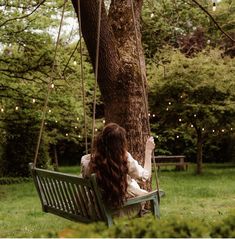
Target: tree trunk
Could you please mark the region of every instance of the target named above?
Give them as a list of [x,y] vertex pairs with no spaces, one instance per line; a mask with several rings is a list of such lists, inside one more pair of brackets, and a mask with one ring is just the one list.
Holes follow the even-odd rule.
[[[125,128],[127,132],[128,143],[130,153],[143,165],[145,143],[148,133],[148,116],[145,103],[145,97],[146,80],[144,54],[141,44],[140,23],[140,16],[142,4],[142,0],[133,0],[135,16],[135,23],[132,13],[132,0],[112,0],[109,10],[109,14],[107,13],[103,2],[102,3],[102,10],[100,39],[98,77],[98,83],[102,96],[105,108],[105,118],[106,122],[116,122]],[[93,67],[95,70],[97,28],[98,18],[98,0],[81,0],[81,17],[82,33],[89,52]],[[71,0],[77,13],[78,8],[76,0]],[[137,31],[137,41],[136,43],[135,24]],[[139,62],[139,55],[141,60]]]
[[202,172],[202,150],[203,142],[202,133],[201,129],[198,129],[197,132],[197,165],[196,172],[197,174],[201,174]]

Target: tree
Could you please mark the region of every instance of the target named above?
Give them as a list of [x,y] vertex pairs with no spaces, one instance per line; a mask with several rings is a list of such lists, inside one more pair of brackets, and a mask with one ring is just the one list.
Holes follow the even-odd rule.
[[[109,7],[105,8],[104,2],[102,0],[101,13],[100,41],[99,50],[99,59],[98,82],[104,104],[105,118],[106,122],[115,122],[124,127],[127,131],[127,136],[129,144],[129,149],[136,159],[143,163],[144,153],[144,145],[148,132],[148,119],[147,110],[145,106],[145,95],[146,80],[144,54],[141,44],[140,23],[141,10],[143,1],[112,1]],[[93,67],[95,70],[97,38],[97,27],[99,12],[99,0],[80,0],[81,10],[81,23],[83,36],[90,56]],[[78,13],[78,1],[72,0],[75,11]]]
[[202,171],[202,164],[203,160],[202,155],[203,151],[202,149],[203,145],[210,135],[217,135],[217,137],[221,134],[233,131],[235,120],[235,84],[234,80],[235,68],[234,61],[228,57],[222,59],[220,51],[207,49],[207,51],[199,54],[193,58],[187,58],[182,54],[175,50],[171,50],[167,49],[167,53],[162,60],[166,62],[164,68],[161,66],[152,65],[149,76],[151,79],[151,95],[150,99],[151,105],[151,109],[156,115],[156,119],[160,128],[166,129],[181,128],[181,132],[190,132],[193,128],[197,140],[196,144],[197,150],[197,172],[199,175]]

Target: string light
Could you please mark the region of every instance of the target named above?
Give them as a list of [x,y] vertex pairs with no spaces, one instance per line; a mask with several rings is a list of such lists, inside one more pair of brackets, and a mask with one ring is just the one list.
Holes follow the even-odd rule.
[[81,135],[78,135],[78,138],[81,138]]
[[96,133],[98,130],[96,127],[95,129]]
[[105,124],[105,120],[101,121],[104,123],[102,124]]
[[194,127],[191,123],[191,128],[193,128]]
[[34,99],[32,99],[32,103],[35,103],[37,101]]
[[183,121],[181,120],[183,119],[179,118],[179,122]]
[[75,62],[74,60],[73,65],[76,66],[77,64],[76,60]]
[[152,117],[155,117],[155,114],[153,114]]
[[221,132],[225,132],[224,128],[223,130],[222,128]]
[[15,110],[18,111],[19,109],[18,105],[17,107],[16,105]]
[[52,89],[56,86],[52,83],[51,86]]
[[56,123],[59,121],[55,120]]
[[171,102],[167,103],[170,105],[171,105]]
[[150,112],[149,114],[148,112],[148,116],[151,116]]
[[49,108],[48,113],[51,113],[51,109],[50,110]]
[[215,130],[213,128],[212,132],[215,133]]
[[70,134],[66,133],[66,137]]
[[234,128],[230,128],[231,132],[233,129]]
[[213,0],[213,5],[212,10],[215,11],[216,11],[216,0]]
[[154,17],[154,13],[151,13],[150,17],[153,18]]
[[1,112],[4,112],[4,108],[1,108]]
[[178,140],[179,136],[179,135],[177,135],[176,137]]
[[167,107],[166,110],[167,111],[170,109]]
[[197,117],[196,113],[195,115],[194,113],[194,117]]
[[77,129],[77,126],[75,126],[75,129]]
[[202,132],[203,131],[206,129],[202,128]]
[[77,121],[79,121],[79,117],[77,117]]
[[47,122],[43,123],[46,125],[47,125]]

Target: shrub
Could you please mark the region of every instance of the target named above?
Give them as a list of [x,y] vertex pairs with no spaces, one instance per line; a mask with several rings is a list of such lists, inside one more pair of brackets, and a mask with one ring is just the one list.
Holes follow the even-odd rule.
[[4,178],[0,178],[0,185],[13,184],[25,182],[27,182],[31,181],[31,178],[25,177],[14,178],[12,177],[2,177]]
[[220,223],[214,226],[211,231],[210,236],[213,238],[235,238],[235,210],[232,214]]
[[[36,123],[32,121],[26,123],[20,122],[22,123],[13,123],[9,122],[6,126],[6,131],[7,133],[4,150],[2,157],[1,167],[0,169],[2,176],[13,177],[28,177],[29,175],[28,163],[33,161],[37,142],[37,138],[40,130],[36,127]],[[45,166],[49,160],[48,145],[43,138],[40,146],[38,160],[41,167],[45,167]]]
[[108,229],[105,224],[100,222],[87,225],[82,224],[76,225],[70,228],[67,228],[60,232],[58,236],[70,238],[74,237],[81,238],[79,237],[86,238],[104,237],[115,238],[141,238],[145,237],[149,238],[166,237],[170,238],[175,237],[187,238],[188,237],[201,237],[205,236],[206,229],[203,225],[203,223],[192,221],[186,221],[182,219],[178,218],[172,218],[171,221],[155,220],[152,215],[148,215],[143,217],[130,220],[126,218],[122,218],[117,220],[115,225]]

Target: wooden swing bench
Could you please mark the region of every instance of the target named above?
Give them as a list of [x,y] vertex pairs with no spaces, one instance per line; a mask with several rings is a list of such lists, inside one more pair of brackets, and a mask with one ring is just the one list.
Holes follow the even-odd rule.
[[[113,216],[114,210],[106,206],[101,199],[101,194],[97,184],[95,174],[92,174],[91,177],[86,179],[78,176],[41,169],[33,167],[32,162],[29,165],[33,180],[37,190],[41,203],[43,211],[63,217],[70,220],[87,223],[98,221],[104,221],[110,227],[113,223]],[[150,201],[152,214],[156,217],[160,217],[159,205],[157,191],[153,191],[145,195],[129,199],[124,204],[123,208],[131,205],[138,204],[142,202]],[[160,191],[159,195],[163,196],[164,192]]]

